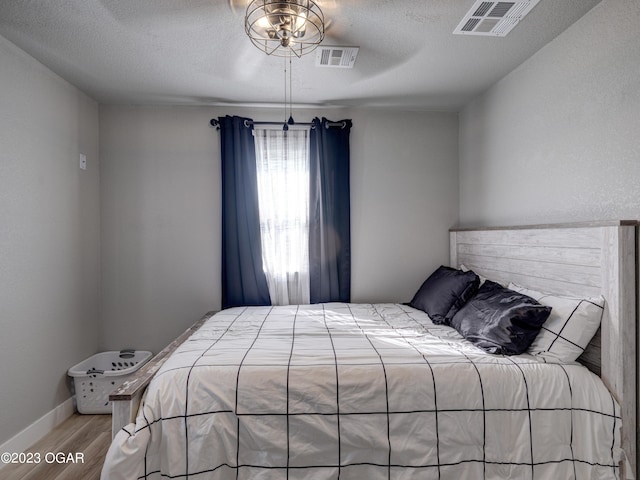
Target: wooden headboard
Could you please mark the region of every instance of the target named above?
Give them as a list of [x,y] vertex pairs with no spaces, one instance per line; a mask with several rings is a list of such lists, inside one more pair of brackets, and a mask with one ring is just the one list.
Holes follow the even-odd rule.
[[[456,228],[450,230],[450,265],[457,267],[462,264],[482,275],[502,283],[513,282],[542,292],[577,296],[604,296],[606,303],[601,329],[579,360],[602,378],[621,406],[623,422],[622,433],[623,447],[635,476],[637,469],[636,464],[638,445],[637,431],[638,363],[637,351],[638,291],[638,221],[614,221],[606,222],[554,225],[536,225],[512,227]],[[627,474],[622,478],[633,478]]]

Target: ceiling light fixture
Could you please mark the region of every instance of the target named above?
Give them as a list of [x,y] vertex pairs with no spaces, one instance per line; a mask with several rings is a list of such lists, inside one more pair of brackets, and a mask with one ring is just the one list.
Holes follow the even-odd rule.
[[324,16],[321,10],[313,0],[252,0],[248,3],[245,18],[245,31],[255,46],[268,55],[287,57],[294,55],[300,57],[313,51],[324,40]]

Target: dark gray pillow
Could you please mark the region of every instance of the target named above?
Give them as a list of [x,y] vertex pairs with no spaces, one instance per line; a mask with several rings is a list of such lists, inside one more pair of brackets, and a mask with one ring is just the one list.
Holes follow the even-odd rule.
[[479,285],[479,277],[472,271],[465,272],[442,265],[427,278],[413,298],[409,305],[427,313],[432,321],[437,324],[448,324],[456,313],[474,294],[477,290]]
[[485,351],[496,354],[513,355],[520,354],[526,351],[535,338],[551,312],[551,307],[541,305],[537,301],[530,297],[508,289],[488,279],[479,289],[474,297],[469,300],[456,314],[451,321],[451,325],[468,340]]

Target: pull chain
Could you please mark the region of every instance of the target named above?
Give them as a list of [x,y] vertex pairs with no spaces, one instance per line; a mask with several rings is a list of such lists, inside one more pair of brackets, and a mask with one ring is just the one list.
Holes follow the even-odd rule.
[[286,117],[287,115],[287,68],[286,57],[284,57],[284,118],[283,129],[285,132],[288,131],[288,125]]
[[[283,131],[288,131],[290,125],[296,124],[293,118],[292,108],[292,63],[291,55],[289,55],[289,75],[287,78],[287,64],[286,57],[284,57],[284,114],[285,120],[283,126]],[[287,120],[287,107],[288,106],[289,117]],[[286,98],[288,93],[288,99]],[[288,83],[288,89],[287,86],[287,81]]]
[[290,115],[288,120],[288,124],[291,125],[295,124],[292,114],[292,64],[291,55],[289,55],[289,76],[290,74],[289,81],[289,109]]

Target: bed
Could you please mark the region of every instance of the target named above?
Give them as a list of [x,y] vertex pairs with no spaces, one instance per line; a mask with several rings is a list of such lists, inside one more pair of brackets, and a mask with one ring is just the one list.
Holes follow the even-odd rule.
[[517,356],[490,355],[477,348],[450,327],[436,324],[422,311],[403,304],[325,304],[310,306],[234,308],[217,313],[204,321],[159,367],[145,392],[134,421],[119,429],[105,461],[102,478],[303,479],[429,479],[576,478],[605,479],[634,478],[636,447],[636,380],[637,226],[633,221],[592,224],[501,229],[456,229],[451,231],[451,266],[464,265],[479,274],[501,282],[515,282],[527,288],[564,295],[602,295],[606,300],[601,329],[577,363],[550,362],[525,353]]

